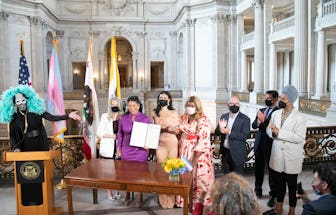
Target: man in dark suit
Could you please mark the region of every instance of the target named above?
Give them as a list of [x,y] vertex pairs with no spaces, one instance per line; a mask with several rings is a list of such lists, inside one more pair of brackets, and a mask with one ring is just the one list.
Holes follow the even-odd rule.
[[220,119],[215,132],[221,137],[220,150],[222,157],[222,165],[224,173],[225,174],[233,171],[243,175],[244,162],[245,164],[247,157],[247,152],[246,141],[250,136],[250,119],[243,113],[239,112],[240,104],[239,99],[234,96],[229,99],[228,106],[230,112],[222,115]]
[[302,198],[304,204],[303,209],[302,215],[336,215],[336,169],[335,164],[328,164],[324,163],[319,165],[318,167],[313,170],[313,175],[312,186],[316,194],[321,196],[316,200],[310,201],[306,192],[304,190],[302,195],[298,194],[297,193],[297,197]]
[[[277,104],[279,95],[277,91],[273,90],[266,91],[265,102],[266,107],[259,110],[255,119],[252,124],[252,129],[258,129],[258,132],[256,134],[254,146],[255,162],[255,191],[257,196],[260,197],[262,196],[262,186],[264,178],[264,169],[267,164],[268,168],[271,152],[273,139],[268,136],[266,132],[267,127],[271,118],[273,112],[278,109]],[[269,207],[274,207],[275,203],[275,194],[274,181],[272,178],[272,174],[269,168],[269,173],[270,199],[267,203]]]

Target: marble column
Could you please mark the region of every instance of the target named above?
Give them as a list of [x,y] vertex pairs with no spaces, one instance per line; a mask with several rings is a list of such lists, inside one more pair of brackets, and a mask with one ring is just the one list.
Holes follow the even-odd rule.
[[[246,82],[247,80],[247,78],[242,76],[243,74],[243,67],[242,69],[243,63],[243,55],[245,56],[245,66],[246,68],[246,52],[243,54],[240,47],[241,47],[242,39],[242,37],[244,33],[244,20],[243,15],[237,15],[237,20],[236,29],[237,33],[236,38],[236,51],[237,49],[236,58],[236,71],[240,72],[240,80],[239,79],[238,82],[239,85],[239,80],[240,82],[240,91],[245,92],[247,92],[247,82],[244,88],[243,78]],[[244,71],[248,70],[245,68]]]
[[0,11],[0,32],[2,32],[0,35],[0,50],[1,48],[0,55],[0,70],[3,72],[0,72],[1,75],[0,80],[0,91],[1,91],[7,88],[9,86],[5,86],[5,82],[9,83],[10,82],[5,80],[8,78],[10,77],[6,73],[8,65],[8,61],[7,59],[9,55],[7,54],[6,56],[6,50],[8,50],[8,46],[7,48],[8,43],[6,42],[8,38],[8,22],[7,22],[9,15],[8,13],[2,11],[1,13]]
[[315,99],[319,99],[324,96],[324,79],[326,71],[325,68],[325,32],[322,30],[320,30],[316,33],[318,33],[317,48],[317,62],[316,66],[317,70],[315,78],[315,95],[312,97]]
[[264,60],[264,75],[263,73],[264,80],[263,85],[265,90],[274,89],[269,86],[269,84],[270,76],[272,72],[272,70],[270,70],[270,62],[268,59],[268,57],[273,53],[269,53],[270,50],[269,39],[268,40],[271,30],[271,28],[270,28],[272,21],[272,3],[271,5],[270,1],[265,1],[264,8]]
[[307,93],[307,73],[308,55],[307,57],[308,49],[308,17],[307,12],[308,0],[295,0],[295,28],[294,49],[294,74],[293,79],[295,79],[290,82],[298,89],[300,95],[303,95]]
[[44,47],[43,49],[43,44],[45,41],[45,35],[43,35],[43,30],[42,32],[43,24],[46,22],[40,17],[28,17],[30,18],[31,26],[31,54],[35,56],[32,59],[30,71],[31,71],[31,77],[32,83],[37,92],[44,92],[47,90],[48,84],[48,74],[43,71],[44,66],[43,65],[43,58],[44,52],[43,54]]
[[186,19],[185,23],[186,31],[186,74],[187,76],[185,80],[186,80],[185,91],[186,95],[184,96],[190,96],[194,91],[195,93],[195,27],[196,19]]
[[133,51],[132,54],[132,72],[130,77],[132,77],[132,79],[130,80],[125,80],[128,81],[132,82],[125,85],[129,86],[133,88],[134,86],[135,88],[134,82],[134,78],[135,80],[134,76],[135,78],[138,70],[137,67],[137,65],[138,53]]
[[277,54],[276,47],[275,43],[271,43],[270,45],[269,62],[269,88],[270,90],[277,89],[278,85],[277,87],[278,80],[277,82],[277,72],[278,74],[277,67]]
[[264,88],[263,84],[264,82],[264,50],[264,19],[263,21],[264,15],[264,0],[253,0],[253,4],[255,8],[255,34],[254,40],[255,38],[254,59],[254,93],[263,92]]
[[247,51],[243,50],[239,53],[241,53],[241,92],[246,92],[248,91],[247,86],[248,88],[248,84],[247,75],[248,77],[247,70],[247,59],[246,52]]

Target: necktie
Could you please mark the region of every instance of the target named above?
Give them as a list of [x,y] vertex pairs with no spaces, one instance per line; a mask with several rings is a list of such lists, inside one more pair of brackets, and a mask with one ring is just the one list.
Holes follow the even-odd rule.
[[270,111],[271,113],[271,108],[267,108],[266,111],[265,115],[266,117],[267,118],[268,118]]

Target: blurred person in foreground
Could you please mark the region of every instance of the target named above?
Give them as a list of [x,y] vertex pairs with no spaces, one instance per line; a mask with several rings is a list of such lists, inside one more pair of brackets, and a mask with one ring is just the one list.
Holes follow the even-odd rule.
[[[215,182],[211,190],[210,194],[212,201],[212,205],[208,208],[210,211],[204,214],[213,215],[261,215],[260,209],[257,198],[252,188],[247,180],[242,176],[236,173],[231,172],[215,180]],[[193,213],[193,215],[202,215],[204,208],[204,197],[207,191],[204,187],[204,182],[201,182],[202,192],[195,206]]]
[[[173,108],[173,104],[171,94],[167,91],[163,91],[158,94],[157,100],[157,107],[153,110],[152,115],[153,123],[161,125],[161,131],[158,148],[156,150],[156,156],[157,162],[161,163],[165,162],[169,158],[176,158],[178,155],[178,140],[176,135],[180,131],[178,130],[179,122],[179,115],[177,111]],[[160,194],[158,197],[160,206],[163,208],[173,208],[175,203],[175,195],[170,195]]]
[[246,141],[250,136],[250,121],[249,117],[239,111],[240,109],[240,101],[236,96],[232,96],[229,101],[227,105],[229,109],[229,112],[222,115],[217,126],[215,131],[216,135],[220,136],[221,141],[220,144],[220,151],[222,159],[222,166],[224,174],[225,174],[233,171],[243,175],[244,165],[247,159],[247,152]]
[[[127,110],[125,114],[120,117],[117,138],[117,156],[122,160],[133,161],[146,162],[149,154],[149,149],[145,147],[144,148],[140,147],[132,146],[130,144],[130,140],[132,132],[133,124],[134,122],[151,123],[150,117],[143,113],[142,112],[142,105],[140,99],[136,96],[130,96],[127,100]],[[142,193],[139,193],[137,197],[137,207],[141,207],[143,199]],[[126,206],[131,203],[130,197],[130,193],[126,191],[125,201]]]
[[[110,99],[110,104],[108,108],[108,112],[103,114],[102,114],[99,126],[97,130],[97,136],[101,139],[103,138],[109,141],[109,144],[113,144],[114,146],[114,151],[112,152],[113,156],[111,157],[105,157],[102,155],[103,158],[108,159],[115,159],[117,158],[116,153],[116,142],[118,130],[119,119],[123,112],[122,111],[122,104],[120,99],[116,97],[114,97]],[[121,199],[121,194],[120,196],[119,191],[115,191],[107,190],[107,195],[110,200]]]
[[[193,165],[193,184],[192,190],[193,192],[192,201],[193,206],[201,193],[200,182],[202,180],[206,182],[206,189],[210,191],[211,188],[214,181],[214,169],[212,161],[212,149],[210,139],[211,126],[209,121],[205,114],[204,115],[202,104],[199,98],[195,96],[190,96],[187,100],[185,104],[185,113],[181,117],[180,124],[179,129],[180,127],[181,137],[179,143],[179,157],[185,156]],[[183,199],[181,196],[177,196],[177,201],[176,203],[178,207],[183,207]],[[206,206],[211,204],[211,200],[208,191],[204,203]]]
[[326,164],[320,164],[313,170],[312,185],[315,194],[319,196],[316,200],[310,200],[306,191],[303,190],[303,194],[297,194],[297,197],[302,199],[303,203],[304,202],[302,215],[336,215],[336,168],[335,163],[331,164],[324,163]]
[[[258,197],[262,197],[262,187],[264,179],[264,173],[265,165],[269,170],[269,163],[271,152],[272,147],[273,139],[268,136],[266,132],[267,127],[271,118],[272,113],[278,109],[277,105],[278,99],[278,92],[274,90],[270,90],[266,92],[265,99],[265,103],[266,107],[259,109],[256,117],[252,124],[252,129],[258,129],[257,134],[256,132],[254,147],[253,146],[255,157],[255,165],[254,169],[255,177],[255,192]],[[271,171],[269,171],[269,177],[268,177],[270,192],[269,191],[270,198],[267,204],[270,207],[274,207],[275,203],[275,187],[274,180],[272,176]]]
[[305,117],[297,110],[292,106],[298,97],[298,90],[292,85],[288,85],[283,88],[279,103],[278,104],[280,109],[273,113],[267,129],[267,133],[269,137],[273,138],[273,142],[269,166],[275,180],[276,196],[277,201],[275,208],[267,211],[262,214],[267,215],[273,215],[282,214],[283,210],[283,203],[286,193],[286,185],[288,186],[289,206],[289,210],[288,215],[294,215],[297,201],[296,195],[298,174],[302,172],[303,156],[304,154],[303,147],[305,143],[306,132],[307,126]]

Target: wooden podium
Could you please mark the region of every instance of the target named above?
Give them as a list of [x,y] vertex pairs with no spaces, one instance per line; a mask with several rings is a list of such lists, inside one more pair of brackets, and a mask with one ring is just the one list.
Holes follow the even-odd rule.
[[[53,158],[57,157],[60,153],[59,151],[52,150],[48,151],[44,151],[22,152],[3,152],[3,159],[6,161],[14,161],[15,183],[16,196],[17,210],[17,214],[20,215],[56,215],[61,214],[63,208],[55,208],[54,193],[54,186],[53,182],[54,168],[52,161]],[[17,168],[16,163],[20,161],[28,162],[31,161],[43,161],[43,166],[44,180],[42,183],[42,195],[43,202],[39,205],[32,205],[26,206],[22,204],[22,200],[21,185],[18,181]],[[34,174],[37,171],[33,171]]]

